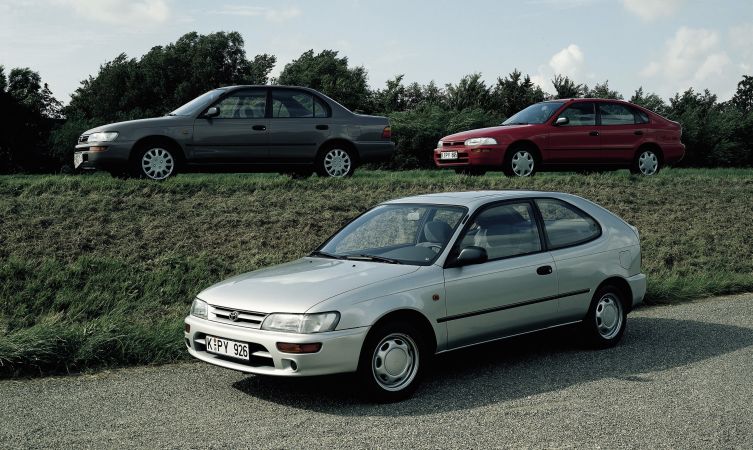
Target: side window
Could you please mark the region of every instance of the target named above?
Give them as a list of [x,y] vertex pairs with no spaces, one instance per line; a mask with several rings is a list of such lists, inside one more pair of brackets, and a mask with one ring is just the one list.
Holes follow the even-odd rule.
[[632,109],[621,104],[607,103],[599,103],[599,109],[601,117],[601,125],[632,125],[636,123],[636,115]]
[[551,199],[537,199],[536,202],[542,216],[544,223],[544,228],[549,242],[550,250],[582,243],[597,238],[601,233],[601,229],[598,223],[590,216],[571,205],[559,200]]
[[490,260],[537,252],[542,250],[538,229],[534,217],[531,205],[526,202],[523,203],[511,203],[490,207],[479,214],[471,225],[462,239],[460,249],[470,246],[477,246],[485,249]]
[[329,106],[319,99],[314,96],[314,117],[319,118],[325,118],[330,116],[330,110]]
[[238,91],[226,97],[215,105],[219,108],[220,112],[217,118],[230,119],[251,119],[264,118],[266,111],[266,90],[250,90],[246,91]]
[[313,96],[306,92],[288,89],[274,89],[272,93],[272,117],[277,118],[310,118],[315,117],[315,100]]
[[635,112],[635,116],[636,124],[645,124],[649,123],[649,119],[648,114],[641,110],[635,109],[634,112]]
[[596,123],[595,105],[591,102],[577,102],[565,109],[558,117],[565,117],[569,120],[568,124],[561,126],[584,126],[595,125]]

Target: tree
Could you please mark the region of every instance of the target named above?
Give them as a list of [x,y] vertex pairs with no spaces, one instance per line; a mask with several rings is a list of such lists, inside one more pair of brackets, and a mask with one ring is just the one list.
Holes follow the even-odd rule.
[[738,83],[736,92],[732,99],[734,106],[746,113],[753,112],[753,76],[743,75],[743,79]]
[[663,99],[658,95],[654,93],[644,94],[643,87],[639,87],[632,96],[629,101],[635,104],[643,107],[662,115],[666,115],[667,106]]
[[591,89],[586,88],[585,96],[591,98],[618,99],[623,99],[623,96],[619,92],[609,89],[608,80],[607,80],[600,84],[598,83]]
[[373,95],[373,104],[370,110],[377,111],[381,113],[388,113],[396,111],[404,111],[406,108],[406,90],[402,82],[404,75],[396,75],[392,80],[387,80],[385,89],[375,91]]
[[4,70],[5,69],[3,65],[0,65],[0,92],[4,92],[7,88],[7,79]]
[[7,87],[8,93],[23,105],[27,107],[30,111],[43,117],[52,118],[59,117],[62,107],[62,103],[55,99],[46,83],[42,84],[39,73],[28,68],[13,68],[10,72],[7,82]]
[[290,63],[286,64],[277,81],[279,84],[309,87],[318,90],[331,97],[351,110],[369,109],[368,102],[370,95],[367,83],[367,70],[361,66],[349,68],[347,57],[338,58],[338,51],[325,50],[315,55],[313,50],[308,50]]
[[544,100],[544,94],[539,86],[535,86],[531,80],[529,75],[522,76],[521,72],[516,69],[504,78],[498,77],[497,82],[492,92],[493,104],[494,109],[499,112],[505,117],[509,117],[521,110],[530,105]]
[[557,74],[552,81],[554,87],[556,92],[555,98],[559,99],[572,98],[578,98],[583,96],[588,90],[587,86],[581,84],[577,84],[572,80],[569,77]]
[[447,84],[446,89],[447,104],[451,108],[457,110],[462,110],[468,108],[475,108],[488,109],[491,103],[491,94],[489,89],[481,78],[481,73],[474,73],[463,77],[457,85]]

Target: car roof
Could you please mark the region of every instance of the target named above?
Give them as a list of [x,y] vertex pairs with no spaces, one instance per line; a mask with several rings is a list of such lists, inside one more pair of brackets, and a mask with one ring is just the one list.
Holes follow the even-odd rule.
[[482,191],[472,191],[450,192],[426,194],[396,199],[385,202],[382,204],[402,204],[404,203],[435,204],[465,206],[471,208],[494,201],[534,197],[574,197],[572,195],[557,192],[537,191],[513,190],[484,190]]

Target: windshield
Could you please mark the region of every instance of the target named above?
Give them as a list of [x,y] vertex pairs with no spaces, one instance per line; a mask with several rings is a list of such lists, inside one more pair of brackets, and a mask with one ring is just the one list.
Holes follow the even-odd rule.
[[566,102],[542,102],[530,106],[518,112],[503,122],[502,125],[529,124],[542,124],[548,120],[553,114],[557,110]]
[[216,90],[209,91],[183,105],[167,115],[184,116],[191,116],[199,112],[218,98],[224,91],[224,89],[214,89]]
[[384,263],[393,263],[419,265],[429,265],[435,260],[446,246],[467,210],[463,207],[455,206],[416,204],[381,205],[362,215],[346,226],[310,256],[330,258],[374,261]]

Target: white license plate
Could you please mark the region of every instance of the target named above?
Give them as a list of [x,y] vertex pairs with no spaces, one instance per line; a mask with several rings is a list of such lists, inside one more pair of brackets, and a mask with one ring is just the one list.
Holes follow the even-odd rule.
[[458,157],[458,152],[456,151],[450,151],[446,152],[442,151],[440,155],[440,159],[445,160],[453,159],[457,159]]
[[74,168],[78,168],[83,162],[83,154],[81,153],[74,153]]
[[248,344],[206,335],[205,339],[207,352],[218,354],[238,359],[247,360],[249,359],[249,346]]

